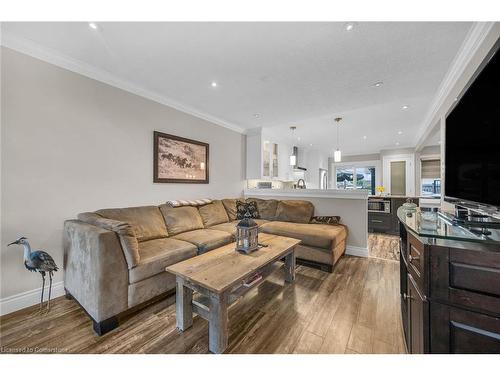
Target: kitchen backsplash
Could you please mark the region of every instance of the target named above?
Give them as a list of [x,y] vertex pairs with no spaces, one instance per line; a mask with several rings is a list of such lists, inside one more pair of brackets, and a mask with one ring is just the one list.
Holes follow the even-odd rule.
[[265,188],[280,189],[292,189],[293,187],[293,182],[287,182],[275,180],[266,180],[250,179],[248,180],[247,181],[247,188],[250,189],[261,189]]

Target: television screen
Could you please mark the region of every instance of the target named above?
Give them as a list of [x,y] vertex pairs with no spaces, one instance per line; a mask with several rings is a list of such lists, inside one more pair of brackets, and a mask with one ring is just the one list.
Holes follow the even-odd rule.
[[452,198],[500,207],[500,53],[496,52],[490,59],[469,87],[446,119],[445,160],[445,197]]

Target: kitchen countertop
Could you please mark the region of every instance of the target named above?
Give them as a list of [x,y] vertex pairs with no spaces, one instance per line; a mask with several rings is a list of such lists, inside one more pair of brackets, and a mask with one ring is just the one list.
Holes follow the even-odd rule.
[[397,195],[387,195],[383,196],[373,195],[369,195],[368,198],[402,198],[421,199],[440,199],[440,197],[424,196],[415,196]]
[[349,199],[355,199],[368,200],[368,192],[361,190],[347,190],[325,189],[244,189],[244,195],[250,197],[266,196],[287,197],[297,197],[326,198]]

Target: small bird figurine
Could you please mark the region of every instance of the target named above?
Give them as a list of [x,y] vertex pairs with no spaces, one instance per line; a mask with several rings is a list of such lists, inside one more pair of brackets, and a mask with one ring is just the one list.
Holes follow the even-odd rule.
[[47,307],[47,313],[50,309],[50,304],[53,272],[57,272],[58,268],[52,257],[47,252],[38,250],[39,251],[32,251],[26,237],[20,237],[19,239],[7,245],[9,246],[14,245],[22,245],[24,248],[24,264],[27,269],[32,272],[39,272],[42,277],[42,286],[40,306],[40,311],[42,311],[43,305],[43,299],[45,284],[45,276],[47,272],[49,275],[49,291]]

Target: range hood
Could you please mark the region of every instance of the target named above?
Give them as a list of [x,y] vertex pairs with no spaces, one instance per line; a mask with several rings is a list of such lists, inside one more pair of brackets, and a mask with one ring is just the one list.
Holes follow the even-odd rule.
[[307,171],[307,169],[303,167],[299,166],[300,161],[299,159],[298,148],[297,146],[293,146],[293,148],[291,160],[293,159],[295,162],[295,164],[292,164],[293,170],[296,171]]

